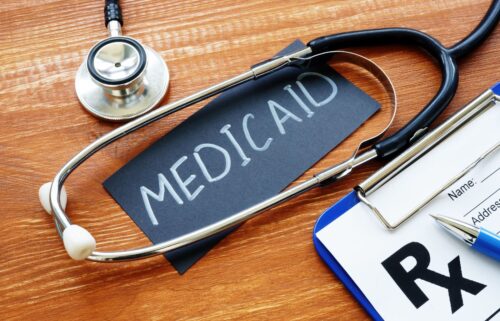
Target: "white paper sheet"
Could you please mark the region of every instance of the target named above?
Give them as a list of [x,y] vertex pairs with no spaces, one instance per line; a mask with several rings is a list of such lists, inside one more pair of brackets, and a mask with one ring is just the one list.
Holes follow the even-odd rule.
[[[335,257],[385,320],[487,320],[500,320],[500,263],[473,250],[447,232],[430,217],[430,213],[446,215],[485,227],[495,232],[500,232],[500,152],[499,150],[462,179],[445,191],[407,222],[394,231],[387,231],[365,205],[360,203],[317,233],[318,238]],[[392,213],[392,218],[399,217],[451,178],[500,141],[500,105],[497,104],[458,131],[372,195],[369,199],[385,213]],[[486,286],[475,295],[463,290],[459,290],[463,303],[453,314],[448,289],[419,278],[415,282],[428,300],[417,308],[381,263],[406,245],[416,241],[427,250],[430,256],[428,269],[450,278],[448,264],[459,256],[462,277]],[[409,273],[418,263],[411,255],[399,264]],[[463,285],[454,275],[452,284]]]

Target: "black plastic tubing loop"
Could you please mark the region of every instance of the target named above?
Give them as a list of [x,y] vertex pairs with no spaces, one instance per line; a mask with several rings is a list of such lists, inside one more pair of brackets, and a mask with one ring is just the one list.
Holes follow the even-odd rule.
[[442,80],[441,85],[436,94],[422,111],[407,124],[393,135],[379,142],[375,146],[379,158],[389,157],[401,151],[411,142],[414,137],[415,133],[420,133],[426,130],[433,120],[439,116],[454,96],[458,85],[458,72],[456,64],[454,60],[445,48],[434,38],[422,32],[413,29],[401,28],[385,28],[383,29],[376,29],[343,33],[321,37],[311,41],[308,45],[312,50],[313,54],[349,47],[392,45],[413,45],[421,48],[429,54],[438,62],[442,75]]

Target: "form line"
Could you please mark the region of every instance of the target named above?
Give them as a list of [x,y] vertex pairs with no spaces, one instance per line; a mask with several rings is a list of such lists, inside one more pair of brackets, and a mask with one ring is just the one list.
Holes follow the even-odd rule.
[[500,170],[500,167],[498,168],[491,173],[482,180],[481,183],[482,183],[492,176],[493,175],[498,171]]
[[468,212],[464,215],[464,217],[471,213],[474,210],[480,205],[490,198],[493,195],[500,190],[500,188],[499,188],[496,190],[480,202],[475,206]]

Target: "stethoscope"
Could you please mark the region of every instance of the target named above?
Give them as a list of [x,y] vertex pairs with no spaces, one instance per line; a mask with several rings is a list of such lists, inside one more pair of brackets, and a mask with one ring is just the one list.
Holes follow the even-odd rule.
[[123,22],[121,11],[118,0],[105,0],[105,24],[108,29],[109,37],[99,42],[92,47],[87,57],[78,69],[75,80],[75,88],[78,98],[85,109],[98,118],[114,121],[123,121],[135,118],[149,111],[159,103],[167,91],[169,80],[169,72],[166,64],[159,54],[149,47],[130,37],[122,36],[121,29]]
[[[47,211],[53,213],[57,229],[63,241],[66,250],[73,259],[80,260],[84,259],[100,262],[110,262],[140,259],[168,252],[208,237],[245,221],[272,207],[301,194],[313,188],[334,182],[346,176],[355,168],[374,159],[385,159],[397,155],[426,132],[430,125],[447,106],[455,94],[458,84],[458,70],[455,60],[470,53],[485,40],[495,27],[500,17],[500,0],[494,0],[478,27],[465,38],[450,48],[446,48],[438,41],[425,33],[413,29],[397,28],[378,29],[343,33],[318,38],[308,43],[307,47],[290,54],[269,59],[241,74],[150,112],[121,126],[99,138],[81,151],[62,167],[52,182],[43,186],[40,191],[41,201]],[[95,153],[116,140],[161,118],[245,82],[256,79],[281,68],[306,62],[310,63],[312,58],[316,57],[326,59],[347,54],[336,50],[340,48],[392,44],[402,44],[418,46],[434,58],[440,66],[442,77],[442,83],[436,94],[417,116],[393,135],[383,139],[378,135],[361,144],[352,157],[283,192],[203,228],[167,241],[145,247],[122,251],[106,252],[95,251],[96,243],[92,235],[80,226],[72,224],[65,212],[66,195],[63,185],[69,175],[80,165]],[[365,60],[366,65],[371,65]],[[370,64],[376,69],[376,65]]]

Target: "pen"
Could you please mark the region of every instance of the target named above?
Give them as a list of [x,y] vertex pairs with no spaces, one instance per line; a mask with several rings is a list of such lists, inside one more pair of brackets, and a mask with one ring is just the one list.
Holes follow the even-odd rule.
[[484,228],[480,228],[446,216],[438,215],[431,215],[433,218],[451,233],[456,236],[476,250],[495,259],[500,261],[500,237],[496,234]]

